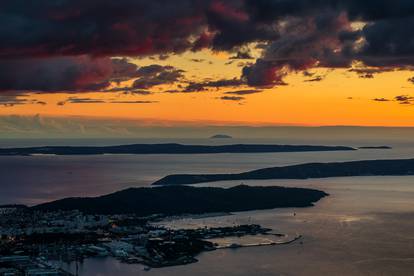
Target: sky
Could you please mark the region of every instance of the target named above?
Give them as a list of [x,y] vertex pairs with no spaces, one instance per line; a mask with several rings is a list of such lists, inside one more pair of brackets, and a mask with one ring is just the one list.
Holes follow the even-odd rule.
[[89,121],[115,120],[134,121],[157,125],[186,124],[200,125],[293,126],[414,126],[414,29],[408,27],[414,24],[414,2],[410,0],[311,0],[119,0],[115,1],[103,0],[41,0],[37,1],[11,0],[1,2],[0,17],[0,111],[1,122],[15,122],[15,118],[33,118],[22,122],[36,121],[39,116],[50,118],[85,118]]

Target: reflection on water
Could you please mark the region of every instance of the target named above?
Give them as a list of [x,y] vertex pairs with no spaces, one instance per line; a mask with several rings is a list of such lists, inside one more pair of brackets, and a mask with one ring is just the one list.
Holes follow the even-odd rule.
[[[219,217],[188,218],[165,222],[175,227],[195,227],[255,223],[271,228],[277,233],[302,234],[300,242],[284,245],[218,250],[204,253],[198,256],[199,262],[190,265],[155,269],[144,271],[142,266],[132,266],[120,263],[112,259],[90,259],[85,261],[81,270],[81,275],[189,275],[344,275],[411,275],[414,270],[414,187],[414,177],[360,177],[286,181],[245,181],[249,185],[279,185],[295,187],[311,187],[325,190],[331,195],[310,208],[291,208],[245,212]],[[233,186],[238,182],[217,182],[215,186]]]
[[[274,185],[296,187],[309,187],[323,190],[331,194],[310,208],[292,208],[236,213],[230,216],[197,218],[173,221],[176,226],[192,226],[255,223],[271,228],[277,233],[303,234],[301,241],[285,245],[245,248],[207,252],[198,256],[199,262],[184,266],[169,267],[144,271],[141,265],[127,265],[110,258],[98,259],[87,259],[80,267],[80,275],[94,276],[103,275],[189,275],[381,275],[412,275],[414,270],[414,176],[398,177],[359,177],[301,180],[243,181],[248,185]],[[348,152],[257,154],[183,155],[114,156],[49,156],[0,158],[0,203],[18,202],[34,203],[66,196],[83,196],[101,194],[132,186],[147,186],[153,181],[170,173],[225,172],[236,172],[264,167],[311,162],[341,161],[363,159],[405,158],[414,157],[414,147],[410,145],[393,145],[395,149],[387,151],[369,150]],[[216,182],[203,185],[229,187],[241,182]]]
[[279,245],[291,242],[298,237],[296,236],[282,235],[284,234],[278,235],[273,235],[257,235],[238,237],[229,237],[212,239],[208,239],[208,241],[212,242],[217,245],[218,249],[235,249],[234,246],[235,245],[242,247],[266,246]]
[[[0,204],[13,203],[36,204],[65,197],[80,196],[97,196],[130,187],[137,187],[148,186],[155,181],[169,174],[182,173],[235,173],[268,167],[289,165],[310,162],[350,161],[354,160],[410,158],[414,157],[414,144],[394,144],[392,150],[366,150],[335,152],[272,153],[256,154],[208,154],[186,155],[110,155],[88,156],[52,156],[10,157],[0,156]],[[262,142],[255,140],[241,141],[242,142]],[[203,144],[204,139],[198,143]],[[360,145],[356,143],[350,146]]]

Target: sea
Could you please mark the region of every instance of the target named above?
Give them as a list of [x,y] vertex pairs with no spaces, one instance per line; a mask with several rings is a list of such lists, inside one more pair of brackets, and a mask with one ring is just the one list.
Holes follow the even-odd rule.
[[[112,258],[88,258],[78,267],[80,275],[96,276],[117,275],[259,275],[414,275],[414,176],[367,176],[301,180],[278,180],[242,181],[246,185],[300,187],[320,189],[330,194],[310,208],[288,208],[235,213],[231,215],[195,218],[185,218],[165,221],[166,226],[182,228],[256,223],[280,233],[303,236],[301,240],[290,244],[270,246],[218,250],[199,254],[197,263],[186,265],[146,270],[142,265],[123,264]],[[49,155],[0,157],[0,204],[18,203],[32,205],[66,197],[84,197],[101,195],[131,187],[150,187],[153,182],[169,174],[180,173],[233,173],[269,167],[304,163],[383,159],[414,158],[414,141],[409,137],[391,141],[376,139],[366,140],[298,139],[294,141],[275,139],[76,139],[65,140],[7,139],[0,140],[0,147],[22,147],[52,145],[115,145],[141,143],[224,144],[246,143],[259,144],[341,145],[354,147],[388,145],[393,149],[362,149],[355,151],[284,153],[157,155],[106,155],[84,156],[53,156]],[[240,180],[201,184],[205,186],[230,187],[241,184]],[[65,269],[75,272],[75,264],[64,264]]]

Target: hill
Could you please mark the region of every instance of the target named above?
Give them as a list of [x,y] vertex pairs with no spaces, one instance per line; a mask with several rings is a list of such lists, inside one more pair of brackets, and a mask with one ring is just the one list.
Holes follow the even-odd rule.
[[241,180],[254,180],[277,179],[296,179],[319,178],[335,177],[356,176],[361,176],[414,175],[414,159],[401,159],[399,160],[372,160],[344,162],[322,163],[312,163],[280,167],[267,168],[236,174],[180,174],[167,176],[153,183],[153,185],[170,185],[193,184],[218,181]]
[[317,201],[328,195],[321,191],[309,189],[274,187],[253,187],[241,185],[229,189],[206,187],[177,186],[150,188],[132,188],[103,196],[91,198],[68,198],[35,206],[31,209],[47,211],[68,210],[79,210],[86,213],[97,214],[119,214],[134,213],[138,215],[145,216],[156,214],[174,215],[185,214],[195,214],[215,212],[232,212],[285,207],[303,207],[312,206]]

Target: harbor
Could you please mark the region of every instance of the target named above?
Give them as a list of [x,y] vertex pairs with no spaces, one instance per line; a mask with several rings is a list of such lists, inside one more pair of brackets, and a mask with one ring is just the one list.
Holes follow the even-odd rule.
[[[8,206],[1,209],[0,222],[0,261],[2,269],[0,275],[74,275],[63,268],[69,264],[75,264],[75,275],[77,275],[77,267],[88,258],[101,258],[105,257],[114,258],[125,264],[141,264],[146,269],[189,264],[197,262],[197,255],[204,252],[222,249],[232,249],[246,247],[281,245],[293,242],[301,238],[300,234],[293,237],[285,234],[275,233],[271,229],[262,227],[256,224],[244,224],[227,226],[201,227],[191,229],[187,228],[171,228],[158,224],[164,219],[169,219],[161,214],[147,217],[140,217],[133,214],[119,215],[93,215],[75,211],[42,212],[28,209],[23,206]],[[200,219],[210,217],[206,214],[196,216]]]

